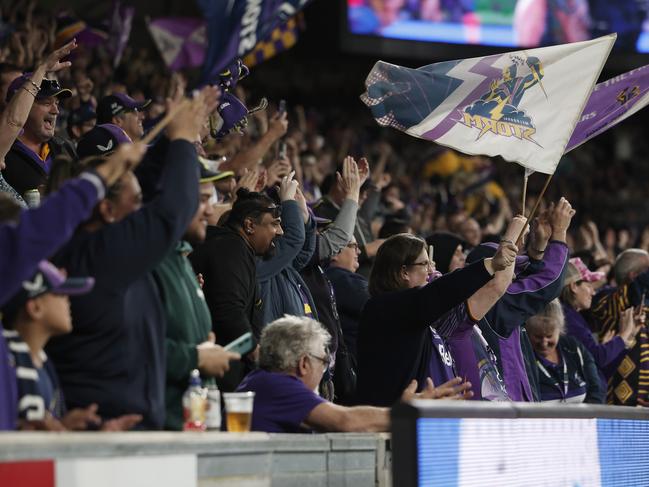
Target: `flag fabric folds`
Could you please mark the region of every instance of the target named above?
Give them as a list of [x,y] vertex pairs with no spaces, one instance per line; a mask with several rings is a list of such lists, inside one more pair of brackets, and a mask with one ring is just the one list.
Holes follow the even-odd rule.
[[205,47],[207,43],[205,20],[198,18],[168,17],[170,18],[159,18],[147,21],[147,27],[165,63],[169,69],[174,70],[199,67],[203,64],[205,56]]
[[307,4],[309,0],[197,0],[197,4],[203,13],[207,25],[208,43],[202,73],[202,83],[213,83],[218,77],[219,73],[236,59],[244,57],[255,48],[260,41],[266,40],[273,31],[293,17]]
[[583,112],[579,122],[576,126],[565,152],[568,152],[619,123],[637,112],[649,104],[649,64],[615,77],[596,85]]
[[111,22],[108,42],[108,46],[113,56],[113,66],[117,67],[121,61],[122,57],[130,36],[135,9],[133,6],[122,5],[120,1],[115,1],[113,5],[113,10],[111,16]]
[[301,27],[302,19],[300,13],[291,18],[285,23],[277,27],[269,34],[268,38],[259,42],[251,52],[246,55],[243,59],[244,64],[250,68],[269,59],[281,52],[287,50],[296,44]]
[[416,70],[378,61],[366,79],[366,91],[361,97],[379,124],[392,127],[418,137],[474,155],[502,156],[506,160],[519,163],[528,170],[552,174],[556,168],[617,36],[613,34],[594,40],[469,59],[435,63]]

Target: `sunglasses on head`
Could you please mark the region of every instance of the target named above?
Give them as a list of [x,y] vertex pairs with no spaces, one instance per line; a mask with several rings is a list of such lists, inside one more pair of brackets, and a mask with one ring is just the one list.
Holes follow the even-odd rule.
[[58,80],[43,79],[41,82],[41,90],[48,92],[56,92],[61,91],[61,87],[58,81]]

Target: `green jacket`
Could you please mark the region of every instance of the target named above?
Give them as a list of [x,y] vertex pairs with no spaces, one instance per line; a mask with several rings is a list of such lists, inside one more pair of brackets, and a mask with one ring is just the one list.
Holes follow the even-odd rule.
[[193,248],[186,242],[181,242],[171,250],[153,272],[164,307],[167,319],[166,342],[166,411],[165,429],[181,430],[183,425],[182,396],[187,387],[191,370],[197,368],[198,360],[196,346],[206,340],[211,329],[211,317],[202,291],[192,268],[186,256]]

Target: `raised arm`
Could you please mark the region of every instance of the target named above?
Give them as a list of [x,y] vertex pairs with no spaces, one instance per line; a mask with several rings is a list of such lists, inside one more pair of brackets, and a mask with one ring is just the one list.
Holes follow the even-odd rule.
[[302,214],[298,203],[295,199],[297,188],[297,182],[293,178],[293,172],[287,176],[283,178],[280,188],[280,196],[282,208],[282,227],[284,234],[275,240],[275,253],[271,259],[258,261],[257,266],[257,277],[259,281],[264,281],[269,279],[280,273],[283,269],[291,265],[303,246],[305,239],[305,227]]
[[70,238],[80,223],[86,220],[90,215],[97,202],[105,196],[105,187],[114,184],[126,170],[131,168],[142,158],[143,146],[125,146],[93,171],[85,171],[79,178],[65,183],[60,190],[52,194],[37,208],[24,211],[17,225],[0,224],[0,277],[0,304],[15,293],[23,280],[29,278],[34,272],[39,261],[50,257]]
[[71,51],[77,47],[75,39],[51,54],[40,64],[36,68],[30,77],[13,96],[5,109],[0,115],[0,168],[4,159],[26,122],[41,83],[47,72],[55,72],[71,66],[71,62],[59,62],[62,58],[66,57]]
[[515,259],[518,249],[513,243],[516,239],[527,222],[524,216],[518,215],[511,222],[503,236],[503,241],[509,253],[513,253],[512,264],[502,270],[495,273],[494,279],[481,288],[468,299],[467,303],[469,316],[475,321],[481,320],[493,306],[504,294],[511,283],[514,273],[515,263]]
[[337,173],[337,184],[339,184],[345,194],[345,199],[337,216],[333,224],[326,229],[320,234],[319,245],[319,256],[321,260],[330,258],[338,253],[345,246],[350,242],[353,235],[356,222],[361,182],[358,166],[352,156],[347,156],[343,163],[343,174]]

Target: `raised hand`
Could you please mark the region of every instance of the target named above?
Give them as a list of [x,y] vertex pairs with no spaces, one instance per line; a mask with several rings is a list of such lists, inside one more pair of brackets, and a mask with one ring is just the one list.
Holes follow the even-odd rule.
[[104,181],[107,186],[110,186],[119,180],[124,173],[136,167],[142,159],[147,149],[147,145],[139,142],[132,144],[121,144],[118,148],[112,155],[108,157],[104,163],[98,166],[95,170]]
[[552,228],[552,239],[558,241],[565,242],[567,230],[570,225],[572,218],[576,212],[572,207],[566,198],[562,197],[557,204],[551,207],[549,217]]
[[291,171],[290,173],[282,178],[280,185],[279,195],[282,202],[286,201],[295,200],[295,198],[298,186],[298,182],[294,178],[295,172]]
[[346,198],[348,198],[358,202],[359,198],[361,184],[361,178],[358,165],[352,156],[346,156],[343,162],[342,175],[338,171],[336,175],[338,183]]
[[[515,263],[516,256],[518,252],[517,246],[510,242],[502,240],[494,256],[491,260],[491,264],[494,272],[502,271]],[[487,262],[489,259],[485,259]]]
[[183,98],[181,93],[176,93],[174,98],[168,98],[166,102],[168,114],[177,109],[178,105],[183,104],[182,108],[177,112],[166,128],[168,137],[172,140],[183,139],[192,142],[198,140],[201,130],[206,123],[208,116],[217,109],[220,91],[216,86],[206,86],[199,92],[188,102]]
[[69,67],[73,64],[69,61],[61,62],[61,60],[70,54],[72,50],[77,48],[76,38],[49,54],[37,68],[37,71],[42,69],[42,76],[49,72],[56,72]]
[[277,159],[268,167],[267,174],[267,178],[266,185],[270,187],[274,186],[282,180],[290,171],[291,167],[289,161],[286,159]]

